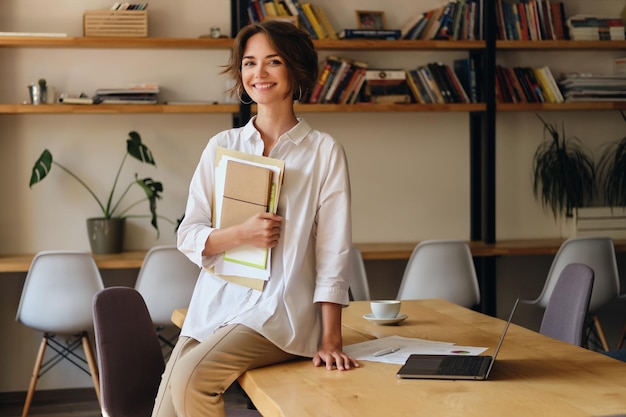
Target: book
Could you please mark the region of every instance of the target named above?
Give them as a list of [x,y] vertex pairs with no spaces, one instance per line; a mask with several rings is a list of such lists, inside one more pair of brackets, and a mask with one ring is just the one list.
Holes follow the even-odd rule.
[[328,39],[334,40],[338,39],[337,34],[326,14],[322,8],[314,5],[312,5],[313,11],[315,15],[320,23]]
[[427,90],[431,98],[432,103],[439,104],[444,104],[445,100],[427,65],[422,65],[417,68],[417,70],[420,75],[421,79]]
[[557,82],[548,66],[544,66],[539,68],[539,70],[542,74],[544,79],[546,80],[551,91],[555,98],[556,103],[563,103],[564,99]]
[[426,14],[424,13],[420,13],[416,15],[415,15],[400,28],[401,36],[401,38],[405,39],[409,39],[408,36],[412,29],[414,29],[419,22],[424,19]]
[[426,65],[430,71],[435,82],[441,93],[445,103],[452,103],[455,101],[453,97],[448,84],[443,76],[441,72],[440,66],[436,63],[432,62],[427,64]]
[[[400,100],[406,100],[407,95],[410,102],[411,93],[407,83],[405,70],[385,69],[367,69],[365,75],[365,82],[363,94],[363,101],[370,102],[382,102],[386,99],[380,99],[376,96],[397,96],[390,99],[394,102]],[[401,99],[399,96],[403,96]]]
[[407,70],[407,82],[411,91],[413,95],[414,102],[422,104],[426,104],[429,103],[428,99],[424,97],[420,84],[418,77],[414,74],[414,70]]
[[397,29],[344,29],[339,32],[338,37],[340,39],[378,39],[395,40],[400,39],[401,35],[401,30]]
[[333,56],[328,56],[325,60],[323,64],[322,68],[319,73],[315,86],[313,88],[309,101],[311,103],[317,103],[326,84],[330,75],[330,73],[336,69],[335,67],[339,64],[339,57]]
[[456,74],[453,70],[449,65],[442,65],[447,74],[448,78],[451,82],[452,86],[456,93],[457,98],[457,102],[462,103],[469,103],[470,101],[469,97],[467,93],[460,82]]
[[453,61],[453,69],[457,76],[459,81],[468,95],[470,102],[474,103],[478,102],[476,78],[476,74],[474,66],[473,59],[469,58],[461,58]]
[[349,81],[341,93],[341,94],[337,100],[337,103],[341,104],[345,104],[350,103],[353,95],[358,93],[357,89],[360,84],[360,80],[365,77],[365,72],[368,67],[368,63],[363,61],[353,61],[352,65],[354,69]]
[[338,87],[342,82],[350,70],[352,65],[350,59],[344,58],[340,58],[341,63],[334,76],[330,85],[326,92],[326,93],[320,101],[322,103],[333,103],[334,97]]
[[302,3],[302,8],[316,35],[318,40],[322,40],[327,38],[325,32],[320,23],[317,19],[313,10],[313,8],[310,2]]
[[452,28],[456,6],[456,1],[450,1],[447,6],[441,18],[441,22],[437,31],[433,38],[439,40],[448,40],[452,38],[452,34],[453,30]]
[[312,39],[317,40],[318,38],[317,34],[312,24],[309,20],[301,5],[298,0],[284,0],[287,6],[293,14],[293,8],[298,12],[294,15],[297,16],[302,28],[306,31],[311,35]]
[[432,9],[431,11],[424,12],[424,18],[419,21],[410,31],[405,38],[411,40],[415,40],[420,39],[433,13]]
[[446,6],[442,6],[433,10],[428,19],[428,20],[419,37],[419,39],[424,40],[430,40],[434,35],[438,29],[439,19],[444,11]]

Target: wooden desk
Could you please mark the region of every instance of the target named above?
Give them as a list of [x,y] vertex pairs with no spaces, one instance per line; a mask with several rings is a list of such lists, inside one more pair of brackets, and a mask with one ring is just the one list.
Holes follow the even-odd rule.
[[[617,415],[626,413],[626,364],[597,353],[551,339],[516,325],[512,324],[488,381],[399,380],[395,375],[399,365],[369,362],[363,362],[361,368],[346,372],[328,371],[324,368],[315,368],[309,360],[276,365],[249,371],[240,377],[239,382],[261,413],[266,417],[407,416],[438,416],[489,417],[514,416],[552,417],[557,416],[580,417]],[[422,300],[418,301],[403,301],[402,311],[410,317],[399,326],[376,326],[361,318],[369,309],[368,302],[354,302],[344,312],[344,336],[346,344],[364,340],[368,338],[398,335],[454,342],[461,345],[490,346],[487,354],[492,354],[504,324],[502,320],[469,310],[442,300]]]

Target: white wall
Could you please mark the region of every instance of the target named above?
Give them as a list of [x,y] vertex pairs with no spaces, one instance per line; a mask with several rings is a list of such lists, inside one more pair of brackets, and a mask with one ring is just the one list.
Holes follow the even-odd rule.
[[[156,157],[157,169],[127,162],[127,179],[136,171],[164,182],[164,199],[158,203],[160,213],[175,220],[184,210],[188,182],[203,147],[213,134],[232,125],[231,115],[0,115],[0,182],[4,191],[0,204],[0,254],[27,253],[49,249],[89,249],[83,219],[99,214],[92,198],[56,168],[44,182],[28,189],[31,166],[44,148],[49,148],[55,158],[72,168],[101,194],[108,191],[121,157],[127,132],[137,130]],[[352,179],[354,214],[354,242],[414,241],[431,238],[469,238],[469,148],[468,115],[464,113],[362,113],[314,114],[302,114],[312,125],[333,135],[346,147]],[[223,100],[225,78],[218,73],[229,57],[228,51],[182,50],[0,48],[0,103],[17,103],[27,100],[27,84],[43,77],[59,91],[93,94],[96,88],[148,82],[160,83],[164,100]],[[497,227],[499,239],[554,237],[567,235],[569,228],[562,229],[533,199],[531,185],[531,157],[542,136],[542,125],[533,113],[499,114],[497,128]],[[83,10],[109,7],[111,0],[57,0],[53,5],[47,0],[5,0],[0,2],[0,31],[62,32],[81,37]],[[0,324],[12,332],[14,344],[3,338],[0,347],[0,369],[10,369],[0,375],[0,391],[25,391],[39,335],[13,322],[24,274],[1,274],[0,279]],[[211,26],[219,26],[224,34],[230,34],[230,0],[151,0],[148,8],[150,37],[195,37],[208,32]],[[445,2],[441,0],[384,2],[372,0],[314,1],[326,10],[335,29],[356,27],[355,10],[385,10],[388,27],[400,27],[415,14]],[[610,72],[612,59],[623,54],[612,51],[594,53],[582,52],[502,53],[497,60],[506,65],[550,65],[557,74],[572,70]],[[602,142],[622,137],[625,126],[618,112],[544,112],[541,116],[555,123],[565,122],[568,131],[596,149]],[[436,60],[449,63],[463,52],[354,52],[336,51],[332,53],[366,60],[371,67],[410,68]],[[157,240],[147,220],[131,222],[126,249],[146,249],[155,244],[174,243],[173,227],[161,221],[161,238]],[[525,259],[521,264],[507,260],[498,270],[498,281],[509,283],[499,287],[499,294],[511,288],[511,277],[525,278],[525,267],[536,284],[544,279],[542,260]],[[51,373],[39,382],[42,389],[91,385],[90,379],[63,367],[61,373]],[[623,1],[610,0],[592,2],[566,1],[567,14],[596,11],[613,12],[621,10]],[[134,271],[108,272],[110,279],[132,282]],[[329,51],[320,51],[321,60]]]

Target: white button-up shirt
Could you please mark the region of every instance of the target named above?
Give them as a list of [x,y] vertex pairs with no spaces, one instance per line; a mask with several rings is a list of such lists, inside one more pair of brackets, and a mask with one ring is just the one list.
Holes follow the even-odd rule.
[[349,172],[344,149],[329,135],[315,130],[300,118],[299,123],[279,138],[269,156],[285,161],[285,174],[278,205],[278,214],[283,217],[280,240],[271,255],[271,275],[262,292],[223,280],[207,271],[222,255],[202,256],[206,241],[212,230],[212,199],[214,184],[216,149],[222,147],[257,155],[263,155],[264,144],[252,120],[245,126],[221,132],[210,140],[202,155],[190,184],[186,213],[178,232],[178,248],[195,263],[203,267],[196,285],[181,334],[201,341],[226,324],[239,323],[254,329],[283,350],[296,355],[313,356],[318,349],[321,336],[321,310],[318,302],[330,302],[347,306],[350,271],[349,252],[352,238]]

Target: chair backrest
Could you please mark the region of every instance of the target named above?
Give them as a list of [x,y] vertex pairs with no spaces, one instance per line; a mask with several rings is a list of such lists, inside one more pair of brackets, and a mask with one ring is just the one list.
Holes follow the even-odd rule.
[[151,415],[161,378],[165,366],[160,344],[150,316],[145,303],[139,292],[129,287],[109,287],[96,294],[93,298],[93,309],[96,346],[100,372],[101,403],[104,416],[112,417],[147,417]]
[[581,347],[583,336],[583,330],[591,296],[594,279],[594,271],[589,266],[578,263],[571,263],[564,267],[554,287],[540,326],[540,333]]
[[16,320],[27,326],[44,332],[62,334],[74,334],[84,331],[90,331],[93,327],[93,319],[91,305],[93,295],[103,288],[102,278],[91,253],[79,251],[44,251],[36,254],[33,259],[26,278],[16,316]]
[[363,259],[360,250],[353,246],[350,251],[351,265],[351,276],[350,291],[353,300],[362,301],[370,300],[370,293],[368,280]]
[[571,263],[580,263],[590,266],[594,271],[594,282],[589,309],[593,313],[619,295],[619,278],[614,246],[612,239],[608,237],[575,237],[566,240],[560,247],[551,265],[543,290],[537,299],[532,302],[545,308],[549,302],[552,292],[561,273],[566,266]]
[[442,298],[463,306],[472,307],[480,303],[480,296],[477,277],[469,245],[465,241],[457,240],[427,240],[419,243],[414,249],[405,269],[397,297],[398,300],[409,299]]
[[188,306],[199,274],[199,267],[192,262],[174,246],[157,246],[150,249],[146,255],[139,272],[135,287],[143,297],[147,306],[154,324],[161,326],[171,326],[171,314],[175,309]]

